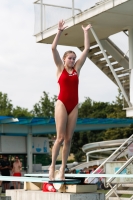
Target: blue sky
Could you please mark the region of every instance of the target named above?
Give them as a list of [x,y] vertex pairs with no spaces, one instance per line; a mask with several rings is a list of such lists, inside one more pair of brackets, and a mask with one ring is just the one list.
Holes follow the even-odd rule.
[[[1,27],[0,36],[0,66],[1,70],[0,83],[0,91],[8,94],[9,99],[11,99],[14,106],[19,106],[25,108],[32,109],[34,104],[38,102],[44,91],[48,92],[51,97],[54,95],[58,95],[58,89],[56,77],[56,69],[55,65],[53,61],[51,50],[51,45],[43,44],[37,44],[34,35],[34,8],[33,1],[29,0],[16,0],[8,1],[10,0],[1,1],[0,12],[0,23]],[[110,80],[88,59],[87,59],[83,67],[80,75],[79,96],[79,102],[83,102],[85,99],[85,97],[90,97],[92,100],[97,101],[112,102],[118,94],[118,90],[115,84]],[[124,53],[126,53],[128,49],[127,40],[125,35],[121,33],[111,37],[120,48],[124,50]],[[81,2],[81,0],[75,0],[75,6],[80,9],[84,10],[94,5],[96,1],[90,1],[86,0]],[[61,0],[57,0],[56,4],[61,5],[71,6],[71,0],[64,1],[65,5]],[[68,50],[68,47],[60,46],[58,49],[61,55],[63,55],[64,51]],[[78,58],[80,51],[76,48],[70,48],[69,49],[73,49],[76,53]],[[45,0],[44,3],[54,4],[54,0]]]

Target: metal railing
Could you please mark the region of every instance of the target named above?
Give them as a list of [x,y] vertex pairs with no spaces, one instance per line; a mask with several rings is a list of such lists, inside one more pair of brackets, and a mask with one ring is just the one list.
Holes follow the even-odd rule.
[[[132,135],[127,139],[126,139],[124,143],[118,148],[103,162],[92,174],[94,174],[98,173],[99,170],[103,168],[106,164],[107,163],[110,161],[113,161],[117,159],[122,152],[123,154],[123,150],[124,152],[132,143],[133,145],[133,135]],[[112,187],[112,183],[115,178],[113,177],[110,178],[104,182],[106,188],[107,187],[109,186],[112,189],[106,194],[106,198],[107,200],[110,198],[108,197],[112,195],[113,192],[115,194],[118,199],[120,199],[116,191],[115,192],[115,187],[116,189],[118,184],[119,184],[119,186],[123,184],[121,182],[121,184],[117,183],[116,185],[113,184],[114,186]],[[131,156],[128,160],[126,157],[127,161],[114,173],[116,174],[120,174],[129,164],[133,162],[133,156]],[[92,180],[93,182],[93,179]]]
[[35,33],[35,35],[40,34],[38,33],[43,33],[43,31],[44,31],[49,27],[46,27],[46,7],[51,7],[60,8],[67,9],[71,10],[71,16],[69,17],[74,17],[75,13],[75,11],[78,11],[80,13],[82,12],[81,9],[75,8],[74,1],[75,0],[72,0],[72,7],[63,6],[50,4],[43,3],[43,0],[38,0],[34,2],[35,5],[39,5],[40,7],[40,14],[39,12],[40,18],[39,22],[40,24],[40,30]]
[[127,147],[132,143],[133,143],[132,139],[133,141],[133,135],[132,135],[126,140],[125,141],[119,148],[118,148],[104,161],[93,173],[93,174],[97,173],[98,170],[102,168],[100,167],[103,167],[108,161],[112,160],[111,158],[113,157],[113,161],[114,160],[117,158],[120,153],[120,150],[122,154],[123,150],[123,149],[126,143],[127,144],[131,139],[131,141],[127,146]]

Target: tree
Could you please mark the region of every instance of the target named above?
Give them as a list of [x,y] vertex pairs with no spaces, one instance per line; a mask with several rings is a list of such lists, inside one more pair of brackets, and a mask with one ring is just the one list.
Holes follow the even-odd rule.
[[28,111],[28,109],[19,107],[18,105],[16,108],[13,108],[13,112],[12,113],[14,117],[33,117],[33,115],[32,111]]
[[44,91],[43,93],[43,97],[41,97],[40,101],[33,106],[33,113],[35,116],[42,117],[54,117],[54,108],[55,102],[57,98],[55,95],[54,97],[50,99],[49,94]]
[[120,128],[109,129],[104,132],[103,137],[104,140],[111,140],[122,139],[127,138],[131,136],[133,132],[133,125],[128,126],[130,127]]
[[8,99],[8,95],[1,92],[0,93],[0,115],[7,116],[11,116],[12,115],[13,103],[12,105],[11,100]]
[[107,118],[108,114],[109,113],[114,111],[114,109],[112,105],[108,102],[97,102],[92,100],[88,97],[86,97],[84,102],[82,103],[80,103],[79,108],[79,117],[82,118]]
[[108,111],[110,107],[110,103],[106,102],[95,102],[94,100],[92,108],[93,110],[94,111],[90,114],[91,118],[107,118]]
[[75,132],[72,139],[71,153],[73,153],[76,161],[80,162],[82,162],[80,161],[85,159],[85,154],[82,150],[82,146],[87,143],[88,143],[88,135],[86,133],[82,132]]
[[78,117],[81,118],[88,118],[93,111],[92,107],[92,103],[93,103],[91,99],[88,97],[86,97],[84,102],[79,104],[79,112]]
[[125,118],[126,116],[126,111],[123,110],[124,104],[122,93],[119,88],[118,90],[118,96],[116,96],[116,101],[115,102],[113,101],[112,103],[113,107],[113,111],[112,112],[108,114],[108,118]]

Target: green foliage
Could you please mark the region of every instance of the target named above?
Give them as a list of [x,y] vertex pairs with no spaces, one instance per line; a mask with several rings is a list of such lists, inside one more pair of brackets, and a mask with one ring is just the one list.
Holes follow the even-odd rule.
[[10,99],[9,101],[7,94],[2,94],[4,93],[0,92],[0,115],[7,116],[11,116],[12,114],[13,105],[12,104]]
[[33,113],[35,116],[42,117],[54,117],[54,105],[57,98],[55,95],[54,97],[50,99],[49,94],[45,92],[43,92],[43,98],[42,96],[39,102],[40,103],[36,103],[33,108]]
[[83,103],[79,105],[79,118],[87,118],[91,115],[89,114],[93,112],[92,107],[92,100],[90,98],[86,97],[84,102]]
[[85,161],[85,153],[80,149],[78,149],[77,154],[76,152],[74,156],[76,161],[78,162]]
[[71,151],[72,154],[73,152],[76,161],[80,162],[81,160],[85,158],[85,155],[83,151],[82,150],[82,146],[87,143],[88,143],[88,135],[86,133],[82,132],[76,132],[78,133],[74,133],[72,140]]
[[122,139],[127,138],[131,136],[133,132],[133,125],[129,125],[131,126],[123,128],[118,128],[110,129],[106,130],[103,134],[103,140],[111,140]]
[[28,109],[19,107],[18,105],[16,108],[14,108],[12,113],[14,117],[33,117],[33,116],[32,112],[29,112]]
[[113,109],[111,113],[108,114],[108,118],[125,118],[126,117],[126,113],[123,109],[122,111],[124,105],[123,104],[123,97],[121,92],[119,88],[118,90],[118,96],[116,97],[116,101],[114,102],[112,102]]
[[48,154],[37,154],[36,157],[36,164],[41,164],[43,165],[41,166],[50,165],[51,161],[51,156]]
[[79,117],[82,118],[107,118],[108,113],[111,111],[113,111],[113,107],[110,103],[106,102],[97,102],[93,101],[89,98],[86,98],[84,102],[81,104],[80,102],[79,111]]
[[11,104],[11,100],[8,99],[8,95],[1,92],[0,93],[0,115],[7,116],[22,117],[30,117],[34,115],[30,113],[32,112],[27,111],[29,110],[28,109],[22,108],[18,106],[15,108],[14,109],[12,102]]

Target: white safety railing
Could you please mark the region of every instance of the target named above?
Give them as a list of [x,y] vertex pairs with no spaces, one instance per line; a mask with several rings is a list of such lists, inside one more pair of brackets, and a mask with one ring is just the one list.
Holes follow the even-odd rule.
[[[39,34],[44,32],[44,31],[52,26],[57,25],[57,24],[60,19],[67,20],[72,17],[74,18],[77,14],[79,14],[88,9],[91,9],[95,7],[95,6],[99,6],[101,4],[107,3],[105,2],[110,0],[92,0],[94,1],[89,0],[85,2],[84,2],[77,0],[69,0],[62,3],[67,3],[65,4],[70,6],[68,6],[53,4],[45,3],[46,0],[37,0],[34,2],[35,16],[35,21],[34,25],[35,25],[34,29],[34,34],[35,36]],[[75,8],[77,7],[74,5],[78,5],[79,8]],[[61,2],[60,0],[59,4]]]
[[[51,26],[57,24],[57,23],[61,18],[66,19],[71,18],[69,17],[74,17],[74,15],[75,15],[82,12],[81,9],[75,8],[74,1],[75,0],[72,0],[72,5],[71,7],[58,5],[48,4],[44,3],[43,0],[38,0],[34,2],[35,14],[35,35],[42,33]],[[50,10],[47,9],[50,7]]]

